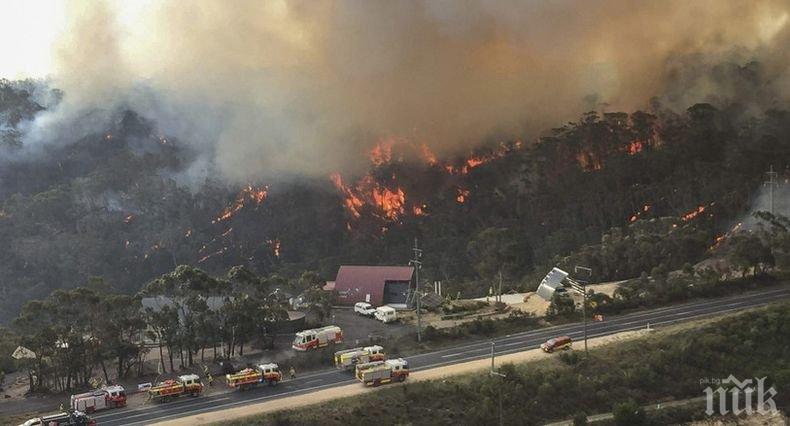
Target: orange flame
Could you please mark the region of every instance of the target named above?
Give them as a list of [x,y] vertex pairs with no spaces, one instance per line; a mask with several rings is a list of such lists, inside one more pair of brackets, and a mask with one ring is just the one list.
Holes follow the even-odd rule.
[[223,247],[223,248],[213,253],[207,255],[199,259],[197,263],[202,263],[211,258],[217,255],[224,253],[228,249],[227,247]]
[[391,139],[379,142],[369,153],[369,157],[371,161],[374,165],[379,166],[390,162],[392,158],[392,148],[395,142]]
[[331,173],[330,178],[338,190],[342,192],[345,195],[344,204],[347,209],[354,217],[359,218],[360,216],[360,209],[364,203],[355,195],[351,189],[343,184],[342,178],[339,173]]
[[466,200],[470,193],[470,191],[466,189],[460,189],[460,188],[456,191],[458,191],[457,198],[456,196],[456,201],[461,204],[465,203]]
[[643,151],[644,147],[644,145],[642,141],[638,140],[633,140],[635,141],[630,142],[626,148],[626,152],[630,155],[634,155],[638,153]]
[[698,206],[697,208],[681,216],[682,221],[688,221],[693,219],[706,210],[705,206]]
[[646,213],[650,210],[652,206],[649,204],[645,204],[640,211],[638,211],[632,215],[629,219],[630,222],[634,222],[639,219],[642,215],[642,214]]
[[384,217],[391,220],[396,220],[404,213],[405,199],[405,193],[400,187],[394,190],[384,187],[377,183],[372,176],[367,175],[363,178],[352,188],[344,185],[341,176],[337,173],[333,173],[330,177],[338,190],[345,196],[344,203],[347,210],[357,219],[361,216],[360,209],[366,202],[374,206],[383,213]]
[[278,258],[280,257],[280,251],[281,243],[279,239],[276,239],[272,240],[267,240],[267,244],[270,246],[275,257]]
[[220,215],[211,222],[214,223],[218,223],[229,219],[246,205],[247,201],[250,200],[254,203],[256,207],[260,206],[265,200],[268,194],[268,186],[263,186],[259,188],[256,188],[248,184],[238,195],[235,201],[224,209]]
[[421,144],[420,147],[422,157],[428,164],[433,166],[434,165],[438,164],[438,161],[436,156],[430,149],[426,144]]

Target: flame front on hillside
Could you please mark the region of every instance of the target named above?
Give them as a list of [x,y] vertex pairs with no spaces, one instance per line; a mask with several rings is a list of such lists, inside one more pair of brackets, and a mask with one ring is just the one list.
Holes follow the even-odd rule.
[[245,206],[247,202],[253,202],[256,207],[260,206],[265,200],[268,194],[268,186],[263,186],[259,188],[256,188],[251,185],[247,185],[238,195],[235,201],[225,208],[218,217],[213,220],[212,223],[217,223],[231,219],[234,215]]

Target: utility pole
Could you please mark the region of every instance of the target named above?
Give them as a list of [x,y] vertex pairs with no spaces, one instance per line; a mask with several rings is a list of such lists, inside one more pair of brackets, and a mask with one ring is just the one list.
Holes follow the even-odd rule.
[[414,258],[409,262],[415,269],[416,293],[415,291],[416,301],[417,323],[417,341],[421,343],[421,301],[420,284],[419,273],[422,264],[421,260],[422,256],[422,250],[418,248],[418,241],[416,236],[414,240],[413,254]]
[[768,175],[768,181],[764,182],[764,185],[769,185],[769,210],[772,215],[774,214],[774,188],[779,185],[775,178],[779,175],[773,170],[773,166],[771,165],[768,172],[765,173]]
[[[588,351],[587,332],[588,325],[586,309],[587,299],[588,295],[586,289],[586,285],[588,284],[588,280],[582,280],[575,278],[569,280],[571,283],[571,288],[583,296],[582,304],[583,312],[584,347],[585,351],[585,356],[589,355]],[[580,271],[585,273],[588,279],[592,276],[592,269],[584,266],[576,266],[574,269],[575,274],[578,274]]]
[[502,277],[502,273],[500,268],[499,273],[499,284],[497,294],[498,292],[497,301],[500,302],[502,301]]
[[[495,342],[491,340],[491,363],[490,376],[496,376],[501,378],[505,378],[507,376],[495,370]],[[503,417],[502,390],[502,386],[499,386],[499,425],[504,426]]]

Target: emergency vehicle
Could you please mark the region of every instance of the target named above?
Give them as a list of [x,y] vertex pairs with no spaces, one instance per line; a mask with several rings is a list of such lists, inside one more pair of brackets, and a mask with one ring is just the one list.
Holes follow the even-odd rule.
[[263,383],[271,385],[275,385],[282,379],[282,375],[277,364],[273,363],[259,365],[253,368],[247,368],[235,373],[226,375],[227,383],[230,388],[237,388],[243,391]]
[[104,387],[90,392],[70,396],[70,407],[74,410],[84,412],[90,414],[96,411],[112,408],[117,408],[126,406],[126,398],[125,389],[121,386],[116,385]]
[[361,347],[338,351],[334,355],[334,363],[337,369],[352,369],[358,364],[362,364],[377,361],[382,361],[386,359],[386,355],[383,350],[383,346],[375,345],[373,346]]
[[343,339],[343,333],[339,326],[327,326],[321,328],[305,330],[296,333],[292,346],[292,348],[298,351],[305,351],[324,347],[331,343],[342,343]]
[[158,400],[165,402],[171,399],[184,395],[196,396],[201,394],[203,390],[203,385],[196,374],[178,376],[178,379],[170,379],[159,383],[149,389],[148,394],[150,399]]
[[356,378],[366,386],[376,386],[394,381],[403,381],[409,376],[409,369],[408,362],[401,358],[383,361],[378,361],[356,365]]

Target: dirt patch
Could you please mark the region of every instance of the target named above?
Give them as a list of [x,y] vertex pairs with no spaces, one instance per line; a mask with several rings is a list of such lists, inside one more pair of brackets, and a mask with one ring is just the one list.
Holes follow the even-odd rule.
[[[277,399],[261,403],[247,405],[219,411],[191,416],[164,422],[157,424],[166,425],[183,425],[210,424],[260,414],[313,405],[339,398],[355,396],[367,392],[374,392],[380,389],[367,388],[359,384],[352,384],[323,390],[301,395]],[[410,375],[409,382],[439,379],[484,370],[490,368],[490,359],[484,359],[415,372]],[[539,349],[525,351],[501,356],[496,358],[496,365],[501,365],[507,363],[519,363],[544,359],[557,355],[546,354]],[[590,339],[587,345],[594,347],[605,345],[614,342],[634,338],[643,334],[643,331],[633,331]],[[400,386],[397,383],[388,387]]]

